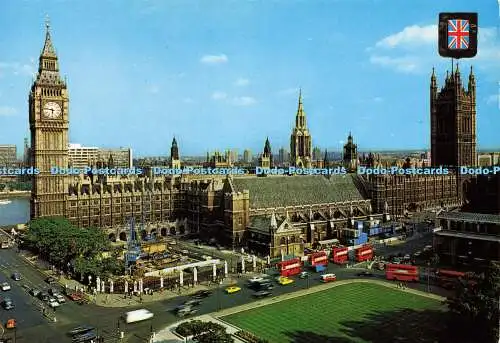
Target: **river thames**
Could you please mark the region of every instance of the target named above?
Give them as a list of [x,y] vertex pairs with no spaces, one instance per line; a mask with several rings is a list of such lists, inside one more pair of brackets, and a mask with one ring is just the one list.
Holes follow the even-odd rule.
[[8,204],[0,205],[0,226],[19,224],[24,224],[29,221],[30,213],[30,197],[12,197],[14,198],[2,199],[3,200],[8,200],[11,202]]

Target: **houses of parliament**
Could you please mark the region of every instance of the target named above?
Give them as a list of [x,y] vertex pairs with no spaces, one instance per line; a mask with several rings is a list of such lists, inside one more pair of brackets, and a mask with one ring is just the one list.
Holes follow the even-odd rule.
[[[172,236],[193,234],[218,240],[221,244],[234,247],[245,247],[257,254],[276,256],[283,254],[298,254],[320,241],[341,238],[348,235],[355,220],[375,220],[388,221],[409,212],[446,207],[460,207],[464,202],[464,189],[476,181],[466,180],[457,174],[422,176],[379,176],[363,177],[355,174],[320,176],[204,176],[186,175],[156,176],[147,170],[141,175],[83,175],[69,176],[50,173],[51,167],[70,167],[68,156],[68,132],[70,123],[68,90],[66,82],[61,78],[58,58],[53,44],[50,29],[47,25],[44,45],[40,55],[38,72],[29,94],[29,120],[31,136],[31,164],[41,172],[33,177],[31,201],[31,218],[63,216],[79,227],[100,227],[108,233],[110,239],[125,241],[129,232],[127,221],[133,217],[142,224],[141,235]],[[432,72],[430,89],[431,113],[431,157],[433,166],[476,165],[475,77],[471,70],[466,91],[458,67],[448,75],[442,88],[438,90],[436,75]],[[312,159],[312,138],[308,129],[302,96],[299,95],[298,107],[290,142],[290,164],[299,167],[327,166],[332,163],[326,159],[317,162]],[[373,153],[361,159],[350,133],[344,149],[343,160],[346,168],[353,170],[360,164],[375,166],[382,164]],[[266,168],[273,165],[271,145],[267,138],[259,164]],[[170,166],[177,169],[181,166],[179,147],[174,137],[171,148]],[[97,167],[113,167],[113,159],[98,162]],[[213,158],[214,167],[221,159]]]

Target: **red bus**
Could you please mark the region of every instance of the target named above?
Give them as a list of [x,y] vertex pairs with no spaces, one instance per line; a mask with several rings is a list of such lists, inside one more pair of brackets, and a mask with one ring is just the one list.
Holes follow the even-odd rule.
[[348,248],[346,247],[337,247],[332,249],[332,262],[336,264],[343,264],[347,263],[349,258],[348,253]]
[[295,258],[288,260],[277,263],[277,267],[279,272],[281,276],[286,277],[299,274],[302,270],[302,266],[301,259],[299,258]]
[[386,280],[409,281],[419,281],[419,271],[417,266],[408,265],[400,264],[385,264]]
[[438,285],[443,288],[448,289],[453,289],[455,286],[456,282],[460,279],[465,278],[466,274],[467,273],[450,270],[437,269],[436,273],[436,277]]
[[369,245],[365,245],[361,247],[357,249],[356,248],[355,254],[356,258],[356,262],[361,262],[371,260],[373,257],[373,248]]
[[309,255],[309,261],[312,267],[314,267],[318,265],[327,265],[328,263],[328,257],[326,252],[325,251],[321,251],[319,252],[315,252]]

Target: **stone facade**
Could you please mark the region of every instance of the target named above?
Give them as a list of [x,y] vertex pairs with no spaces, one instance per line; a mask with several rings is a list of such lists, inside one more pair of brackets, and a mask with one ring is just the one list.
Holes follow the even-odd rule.
[[431,76],[430,95],[431,129],[431,165],[437,167],[442,166],[454,167],[461,166],[477,166],[476,139],[476,84],[475,77],[472,71],[472,66],[469,76],[467,91],[463,86],[460,71],[457,65],[454,71],[452,67],[451,74],[447,73],[444,85],[439,92],[434,69]]
[[385,208],[385,204],[388,204],[390,214],[396,217],[400,217],[408,213],[413,212],[437,209],[444,207],[460,207],[462,203],[461,198],[461,191],[459,187],[460,177],[453,173],[446,175],[371,175],[368,177],[360,175],[357,178],[362,186],[366,191],[366,196],[370,198],[375,212],[381,211]]

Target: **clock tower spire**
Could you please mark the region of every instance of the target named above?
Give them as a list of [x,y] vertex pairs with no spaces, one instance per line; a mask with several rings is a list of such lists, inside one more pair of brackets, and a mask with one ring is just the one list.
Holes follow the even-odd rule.
[[49,22],[47,18],[45,25],[45,42],[39,58],[38,72],[32,85],[29,97],[29,117],[31,137],[31,150],[33,166],[39,173],[33,177],[31,200],[31,218],[54,216],[64,216],[68,181],[67,177],[61,173],[54,173],[52,168],[68,168],[68,162],[69,98],[65,81],[60,77],[58,58],[52,40]]

